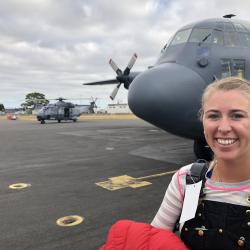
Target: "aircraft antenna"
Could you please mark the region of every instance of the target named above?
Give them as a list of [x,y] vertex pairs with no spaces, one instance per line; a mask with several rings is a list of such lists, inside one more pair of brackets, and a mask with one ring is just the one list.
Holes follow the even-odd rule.
[[231,14],[226,14],[228,15],[224,15],[223,18],[231,18],[237,15]]

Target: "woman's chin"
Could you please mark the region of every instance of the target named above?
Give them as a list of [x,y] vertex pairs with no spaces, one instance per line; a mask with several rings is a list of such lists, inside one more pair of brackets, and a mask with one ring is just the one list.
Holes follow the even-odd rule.
[[234,151],[217,151],[216,153],[215,151],[216,158],[219,159],[227,161],[230,160],[235,160],[237,157],[237,153]]

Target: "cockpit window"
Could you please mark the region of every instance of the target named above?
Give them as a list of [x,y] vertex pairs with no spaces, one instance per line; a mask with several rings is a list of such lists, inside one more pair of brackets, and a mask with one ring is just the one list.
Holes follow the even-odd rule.
[[210,43],[211,41],[211,34],[212,30],[211,29],[201,28],[194,28],[192,31],[191,36],[190,34],[189,42],[206,43]]
[[237,31],[243,32],[247,32],[248,31],[245,26],[241,25],[243,24],[235,23],[234,25]]
[[176,33],[176,34],[171,42],[170,46],[171,45],[174,45],[187,42],[190,34],[191,33],[191,29],[185,29],[187,30],[182,30]]
[[[224,46],[229,47],[236,47],[241,46],[246,47],[250,47],[250,34],[248,30],[244,24],[239,23],[221,22],[217,22],[215,29],[207,28],[197,28],[181,30],[176,33],[169,45],[174,45],[189,42],[194,43],[198,43],[199,45],[204,44],[211,44]],[[161,52],[166,50],[169,46],[167,45],[165,45]]]
[[220,30],[224,30],[224,26],[223,22],[217,22],[216,25],[216,29]]
[[235,31],[234,27],[232,23],[229,23],[225,22],[224,25],[224,30],[230,32]]
[[212,42],[213,44],[222,45],[224,44],[224,39],[223,32],[220,30],[215,29],[213,32]]
[[250,34],[248,33],[239,32],[239,34],[238,32],[239,36],[242,46],[246,47],[250,47]]
[[238,33],[236,32],[224,32],[224,45],[227,46],[231,47],[240,46],[240,42],[239,40]]

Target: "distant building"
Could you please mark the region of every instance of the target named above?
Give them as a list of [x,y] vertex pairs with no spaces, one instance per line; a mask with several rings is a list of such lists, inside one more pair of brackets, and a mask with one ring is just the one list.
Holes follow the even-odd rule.
[[5,111],[6,115],[8,113],[16,114],[14,113],[19,112],[23,111],[23,108],[6,108]]
[[85,104],[76,104],[75,107],[81,114],[86,113],[94,113],[93,105],[89,104],[83,105]]
[[129,108],[128,104],[121,104],[117,103],[119,104],[108,104],[107,113],[112,114],[129,114],[133,112],[129,109]]
[[97,114],[107,114],[107,109],[101,108],[97,108],[96,111]]

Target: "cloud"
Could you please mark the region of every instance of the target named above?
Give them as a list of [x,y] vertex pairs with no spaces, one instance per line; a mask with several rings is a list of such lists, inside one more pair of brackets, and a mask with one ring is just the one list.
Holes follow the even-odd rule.
[[[208,1],[202,0],[129,0],[125,1],[113,0],[9,0],[0,2],[0,102],[8,106],[19,106],[27,93],[37,91],[44,94],[49,98],[55,98],[59,96],[72,97],[87,97],[94,96],[102,98],[109,102],[108,97],[114,85],[90,87],[81,85],[85,82],[115,78],[115,74],[108,64],[108,59],[113,58],[121,69],[125,68],[132,54],[136,52],[139,56],[133,70],[140,71],[155,63],[161,49],[166,43],[172,34],[184,25],[204,18],[219,17],[229,13],[236,13],[240,19],[248,19],[249,2],[245,0],[238,2],[231,0],[223,1],[213,0]],[[126,102],[127,93],[125,89],[118,94],[118,99]]]

